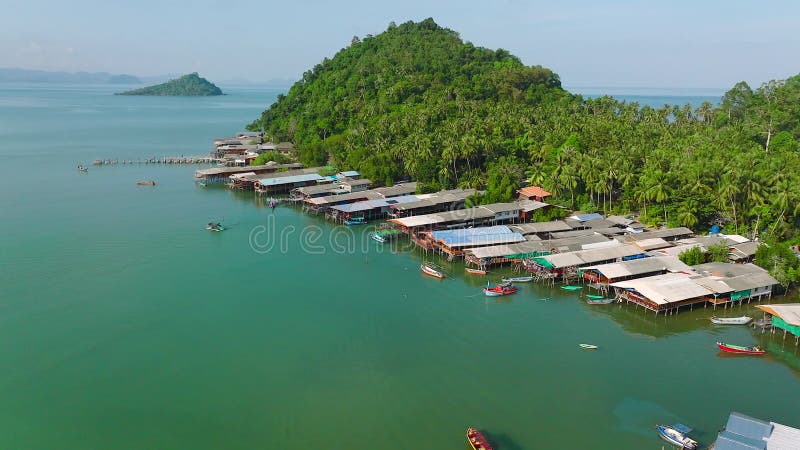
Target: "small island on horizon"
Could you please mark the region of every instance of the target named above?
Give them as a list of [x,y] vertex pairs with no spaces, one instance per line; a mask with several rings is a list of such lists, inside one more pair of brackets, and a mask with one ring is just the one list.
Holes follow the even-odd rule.
[[198,73],[194,72],[166,82],[155,85],[114,94],[117,95],[131,95],[154,96],[211,96],[224,95],[220,88],[215,85],[204,78],[200,77]]

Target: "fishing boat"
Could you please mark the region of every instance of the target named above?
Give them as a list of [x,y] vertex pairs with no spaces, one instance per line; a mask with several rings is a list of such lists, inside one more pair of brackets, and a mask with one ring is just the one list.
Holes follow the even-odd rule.
[[423,263],[420,267],[421,271],[426,275],[440,279],[443,279],[445,275],[441,269],[437,266],[433,264],[429,263]]
[[572,285],[565,285],[560,287],[561,289],[570,291],[574,291],[582,289],[582,286]]
[[603,296],[597,295],[587,295],[586,303],[590,305],[604,305],[613,303],[617,299],[613,297],[607,298]]
[[469,427],[466,434],[467,439],[473,450],[493,450],[487,439],[477,429]]
[[715,316],[710,318],[711,322],[715,324],[728,325],[740,325],[747,324],[753,320],[753,318],[748,316],[732,317],[717,317]]
[[692,429],[680,424],[676,424],[672,426],[660,425],[656,426],[660,437],[671,444],[686,450],[694,450],[698,448],[698,443],[694,440],[685,435],[692,431],[690,430]]
[[583,343],[579,344],[580,347],[586,349],[598,349],[598,346],[592,344],[588,344]]
[[503,277],[502,280],[503,282],[520,283],[525,282],[529,282],[533,281],[533,276],[519,276],[517,277]]
[[377,242],[384,243],[396,237],[400,234],[400,231],[396,229],[385,229],[381,230],[377,230],[370,234],[371,238]]
[[209,224],[208,222],[206,229],[209,231],[216,232],[220,232],[225,230],[225,227],[220,223],[210,222]]
[[363,217],[352,217],[354,218],[350,218],[345,221],[345,224],[349,226],[360,225],[366,224],[365,218]]
[[752,346],[748,347],[722,343],[723,342],[716,342],[716,344],[720,350],[724,352],[736,354],[751,355],[763,355],[767,352],[765,350],[757,346]]
[[469,274],[476,275],[486,275],[488,272],[486,270],[470,268],[465,268],[465,272]]
[[487,281],[487,287],[483,289],[484,294],[491,297],[502,296],[513,294],[517,292],[518,288],[514,286],[510,283],[502,283],[490,288]]
[[155,181],[149,180],[140,180],[136,182],[137,185],[146,186],[155,186]]

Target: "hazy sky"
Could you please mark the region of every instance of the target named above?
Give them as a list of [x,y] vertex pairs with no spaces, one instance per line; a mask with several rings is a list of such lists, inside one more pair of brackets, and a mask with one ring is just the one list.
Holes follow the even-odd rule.
[[478,46],[507,49],[530,65],[540,64],[559,72],[564,86],[728,87],[741,79],[755,84],[800,73],[800,1],[691,0],[651,1],[608,0],[566,1],[478,1],[396,0],[392,1],[328,0],[299,0],[280,2],[261,0],[126,1],[104,0],[4,0],[0,20],[0,67],[77,71],[102,71],[140,75],[178,74],[197,71],[213,81],[234,79],[265,80],[280,78],[297,79],[302,72],[349,44],[352,36],[381,33],[391,20],[399,23],[431,17],[441,25],[459,32],[462,38]]

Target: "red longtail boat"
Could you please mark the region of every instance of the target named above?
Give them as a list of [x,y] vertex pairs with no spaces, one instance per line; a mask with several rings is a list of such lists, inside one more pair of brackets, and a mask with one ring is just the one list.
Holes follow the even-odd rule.
[[487,296],[493,297],[502,296],[513,294],[517,292],[518,288],[509,283],[499,284],[493,287],[489,287],[487,281],[487,287],[483,288],[483,293]]
[[757,346],[746,347],[722,343],[723,342],[716,342],[716,343],[720,350],[729,353],[749,355],[763,355],[767,352],[761,348]]
[[466,436],[473,450],[492,450],[492,448],[485,437],[476,429],[470,427],[467,430]]

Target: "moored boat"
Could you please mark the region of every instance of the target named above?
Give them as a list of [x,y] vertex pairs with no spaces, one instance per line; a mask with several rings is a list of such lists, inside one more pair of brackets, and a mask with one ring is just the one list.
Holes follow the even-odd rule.
[[510,283],[505,283],[499,284],[493,287],[489,287],[487,281],[487,287],[483,289],[484,294],[491,297],[502,296],[513,294],[517,292],[518,288],[514,286]]
[[437,266],[430,263],[423,263],[420,267],[421,271],[426,275],[440,279],[444,279],[444,274],[442,270]]
[[356,225],[361,225],[366,224],[365,218],[363,217],[352,217],[354,218],[350,218],[345,221],[345,224],[349,226]]
[[698,448],[698,445],[696,441],[685,435],[692,430],[691,429],[680,424],[676,424],[671,427],[664,425],[658,425],[657,428],[659,435],[662,439],[682,449],[689,450],[694,450]]
[[492,450],[492,448],[488,441],[481,432],[474,428],[468,428],[466,433],[467,439],[473,450]]
[[572,285],[563,285],[565,286],[560,286],[561,289],[570,291],[574,291],[582,289],[582,286]]
[[82,165],[78,165],[77,167],[80,172],[88,172],[88,168]]
[[155,181],[149,180],[140,180],[136,182],[137,185],[148,186],[155,186]]
[[489,272],[485,271],[487,270],[469,268],[465,268],[466,273],[468,273],[474,275],[485,275]]
[[583,343],[579,344],[580,347],[586,349],[598,349],[598,346],[593,344],[588,344]]
[[715,324],[732,325],[736,325],[747,324],[753,320],[753,318],[748,316],[732,317],[717,317],[715,316],[710,318],[711,322]]
[[503,277],[502,280],[504,282],[510,282],[514,283],[529,282],[533,281],[533,276],[519,276],[517,277]]
[[370,234],[371,238],[377,242],[384,243],[388,241],[393,238],[397,237],[400,233],[400,231],[396,229],[384,229],[382,230],[377,230],[371,233]]
[[591,295],[587,295],[586,303],[590,305],[604,305],[613,303],[616,299],[614,297],[606,298],[602,296]]
[[716,342],[716,345],[724,352],[736,354],[755,355],[762,355],[767,352],[761,348],[757,346],[750,346],[750,347],[727,344],[720,342]]

